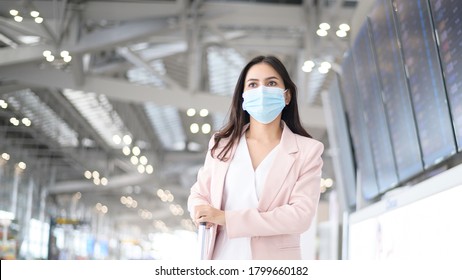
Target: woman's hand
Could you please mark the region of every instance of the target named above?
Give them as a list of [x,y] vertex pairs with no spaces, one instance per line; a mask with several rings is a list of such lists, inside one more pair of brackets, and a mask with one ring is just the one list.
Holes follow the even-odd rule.
[[197,225],[202,222],[206,222],[207,223],[206,227],[209,228],[214,224],[220,225],[224,226],[226,222],[225,221],[225,211],[220,210],[212,207],[213,206],[207,205],[200,205],[195,207],[195,221],[196,225]]

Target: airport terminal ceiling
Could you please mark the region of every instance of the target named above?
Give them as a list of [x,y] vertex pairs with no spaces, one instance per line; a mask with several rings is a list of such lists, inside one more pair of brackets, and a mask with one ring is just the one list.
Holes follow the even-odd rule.
[[[98,1],[89,0],[7,1],[0,2],[0,154],[9,153],[11,162],[26,162],[25,178],[33,178],[36,185],[46,189],[61,211],[67,212],[77,192],[80,205],[91,208],[100,203],[108,208],[107,214],[118,227],[136,228],[141,231],[162,230],[162,226],[152,221],[161,221],[169,228],[187,227],[188,212],[185,207],[190,188],[203,161],[207,144],[212,132],[220,128],[226,118],[234,86],[241,68],[251,58],[260,54],[274,54],[283,60],[298,87],[302,122],[309,132],[326,145],[324,177],[333,177],[321,95],[335,79],[335,72],[348,46],[349,37],[337,37],[336,31],[341,23],[350,23],[357,5],[356,1],[335,0],[211,1],[135,1],[124,0]],[[317,70],[321,62],[329,62],[332,68],[326,74]],[[322,22],[331,24],[326,36],[318,36]],[[316,63],[311,72],[301,71],[306,60]]]

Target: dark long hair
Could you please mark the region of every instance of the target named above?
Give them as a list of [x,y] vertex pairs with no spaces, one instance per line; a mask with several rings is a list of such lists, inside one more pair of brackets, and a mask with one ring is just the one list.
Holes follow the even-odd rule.
[[224,138],[229,138],[229,141],[216,157],[223,161],[228,160],[227,156],[233,146],[240,138],[243,132],[243,128],[250,120],[249,114],[245,111],[242,108],[243,99],[242,94],[244,90],[245,79],[249,69],[256,64],[265,63],[275,69],[282,78],[286,89],[290,92],[291,96],[290,103],[284,107],[281,118],[285,122],[292,132],[307,137],[312,138],[301,124],[298,110],[297,99],[297,89],[295,84],[291,79],[285,67],[280,60],[273,56],[257,56],[250,61],[242,70],[236,84],[230,110],[229,119],[226,125],[219,131],[214,136],[215,143],[211,150],[212,157],[215,157],[215,153],[220,141]]

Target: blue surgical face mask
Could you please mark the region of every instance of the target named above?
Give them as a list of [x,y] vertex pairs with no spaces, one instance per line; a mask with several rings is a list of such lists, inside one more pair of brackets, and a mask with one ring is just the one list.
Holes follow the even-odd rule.
[[277,87],[270,87],[260,86],[260,87],[248,90],[243,93],[243,98],[244,100],[242,105],[243,109],[249,113],[254,119],[263,124],[267,124],[273,121],[281,112],[285,106],[285,101],[284,94],[285,90]]

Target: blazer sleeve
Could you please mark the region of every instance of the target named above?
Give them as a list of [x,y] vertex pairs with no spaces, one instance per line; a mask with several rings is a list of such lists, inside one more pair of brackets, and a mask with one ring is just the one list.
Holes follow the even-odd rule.
[[204,165],[199,169],[196,181],[190,190],[190,194],[188,198],[188,209],[192,218],[194,219],[194,210],[195,206],[200,205],[205,205],[210,203],[210,190],[212,171],[212,165],[213,159],[211,155],[211,149],[215,143],[213,135],[210,140],[207,153],[205,159]]
[[288,203],[276,207],[266,212],[261,212],[257,209],[247,209],[225,212],[226,228],[229,238],[278,235],[285,234],[300,234],[308,229],[316,212],[318,206],[320,195],[320,184],[323,162],[321,156],[324,149],[322,142],[315,142],[307,155],[300,155],[305,159],[301,168],[300,174],[291,192]]

